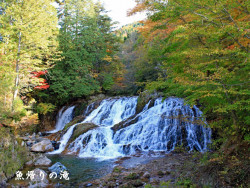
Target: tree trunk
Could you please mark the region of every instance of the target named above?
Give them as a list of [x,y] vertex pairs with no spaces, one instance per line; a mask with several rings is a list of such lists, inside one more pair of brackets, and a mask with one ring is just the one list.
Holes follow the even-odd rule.
[[21,43],[21,36],[22,34],[20,30],[19,35],[18,50],[17,56],[16,67],[16,74],[15,83],[13,95],[12,106],[12,111],[14,111],[14,102],[16,98],[18,93],[19,79],[19,65],[20,59]]

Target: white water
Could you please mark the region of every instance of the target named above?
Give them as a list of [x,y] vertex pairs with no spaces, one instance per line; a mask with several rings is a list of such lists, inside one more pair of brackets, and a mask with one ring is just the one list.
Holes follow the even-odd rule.
[[[145,106],[141,113],[137,114],[133,119],[127,119],[135,114],[137,102],[137,97],[124,97],[120,98],[103,100],[99,107],[91,112],[82,123],[90,122],[100,126],[83,134],[82,134],[69,145],[68,150],[72,153],[78,153],[79,158],[80,157],[113,158],[130,154],[133,154],[139,151],[162,151],[169,152],[173,150],[177,144],[186,146],[190,151],[195,149],[201,152],[207,151],[207,144],[210,143],[211,133],[210,128],[206,127],[206,122],[202,116],[202,112],[195,106],[191,109],[188,105],[184,105],[184,101],[181,99],[171,97],[164,101],[160,98],[156,99],[153,106],[149,108],[150,102]],[[67,130],[67,132],[63,135],[59,149],[50,154],[61,153],[65,148],[68,141],[73,133],[74,129],[78,124],[75,124]],[[125,120],[124,125],[130,125],[115,132],[114,134],[111,128],[116,124],[124,120]]]
[[63,130],[63,129],[67,123],[69,123],[73,118],[73,111],[75,107],[76,106],[71,106],[73,107],[70,107],[65,110],[64,111],[65,107],[64,107],[60,110],[58,114],[57,119],[56,125],[54,130],[47,132],[50,133],[55,133],[61,130]]
[[[123,154],[114,151],[116,145],[114,145],[112,140],[113,132],[111,129],[112,126],[131,116],[135,114],[136,107],[137,97],[121,97],[123,98],[111,99],[107,99],[103,100],[99,107],[91,112],[85,119],[82,123],[86,123],[90,122],[100,126],[98,129],[91,130],[77,138],[74,142],[69,145],[69,151],[74,152],[79,150],[79,157],[97,157],[114,158],[122,155]],[[49,154],[57,154],[62,152],[65,148],[69,139],[72,136],[74,129],[79,123],[69,128],[65,134],[60,141],[60,145],[59,149],[54,151]],[[86,140],[87,144],[84,148],[83,141]]]
[[[192,109],[188,106],[183,104],[183,100],[176,98],[168,98],[163,103],[161,97],[155,101],[154,106],[138,114],[138,121],[131,125],[116,132],[113,139],[115,144],[123,146],[119,148],[119,152],[127,154],[132,154],[138,151],[164,151],[168,152],[173,151],[177,143],[181,145],[182,144],[187,147],[191,150],[195,149],[199,151],[203,152],[207,150],[207,144],[210,143],[211,132],[209,128],[205,128],[204,125],[205,123],[202,117],[202,113],[196,106]],[[195,121],[199,121],[201,124],[194,124]]]

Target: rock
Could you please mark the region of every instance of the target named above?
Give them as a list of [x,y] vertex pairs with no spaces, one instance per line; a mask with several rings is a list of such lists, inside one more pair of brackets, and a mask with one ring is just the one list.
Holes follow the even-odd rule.
[[26,143],[27,146],[30,147],[34,144],[35,144],[35,141],[28,140]]
[[25,142],[23,140],[21,143],[21,146],[24,146],[25,144]]
[[44,152],[53,151],[54,149],[49,139],[45,139],[47,140],[44,140],[36,144],[35,144],[31,147],[31,151],[36,152]]
[[30,180],[29,187],[30,188],[44,187],[48,187],[47,186],[49,182],[47,178],[47,173],[44,171],[38,168],[37,167],[34,171],[34,175],[35,173],[34,179]]
[[76,138],[90,130],[95,128],[98,127],[98,126],[92,123],[81,123],[79,124],[75,127],[75,128],[73,133],[69,141],[70,142],[76,139]]
[[39,158],[35,161],[34,165],[37,166],[48,166],[53,162],[45,156],[43,156]]
[[[7,177],[5,176],[4,172],[0,172],[0,185],[2,184],[5,184],[7,180]],[[1,186],[0,186],[1,187]]]
[[52,145],[53,145],[54,149],[55,150],[59,149],[60,143],[60,142],[55,141],[51,141]]
[[143,186],[143,182],[140,180],[134,180],[136,181],[132,181],[131,183],[134,187],[138,187]]
[[26,137],[20,137],[22,140],[27,141],[30,139],[29,136],[24,136]]
[[25,165],[30,166],[34,165],[33,164],[33,161],[31,160],[27,162],[26,161]]
[[92,185],[92,183],[89,183],[84,186],[88,187],[91,187]]
[[60,174],[60,172],[65,171],[67,171],[67,169],[64,165],[59,162],[56,163],[47,169],[51,172],[56,172],[59,176]]
[[36,138],[36,141],[39,142],[46,140],[48,140],[48,138],[40,137]]
[[147,170],[143,175],[143,178],[149,179],[150,178],[150,174]]
[[157,174],[159,177],[163,177],[164,176],[164,172],[160,171],[158,171]]

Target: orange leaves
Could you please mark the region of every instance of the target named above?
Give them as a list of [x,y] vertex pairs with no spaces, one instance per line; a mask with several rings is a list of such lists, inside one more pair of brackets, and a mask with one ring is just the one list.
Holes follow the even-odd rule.
[[126,14],[129,16],[131,16],[139,12],[141,12],[147,10],[148,7],[147,6],[145,2],[141,2],[143,3],[138,3],[133,9],[129,10],[130,11]]
[[[144,24],[144,26],[138,28],[139,31],[142,35],[144,37],[148,40],[145,41],[148,42],[152,41],[154,37],[159,37],[159,39],[163,39],[167,37],[171,32],[175,30],[176,26],[173,24],[168,24],[167,21],[168,21],[166,18],[165,20],[156,22],[150,21],[152,20],[147,20],[143,22]],[[166,28],[163,28],[164,27]]]
[[227,47],[227,49],[232,50],[235,48],[235,45],[231,45]]

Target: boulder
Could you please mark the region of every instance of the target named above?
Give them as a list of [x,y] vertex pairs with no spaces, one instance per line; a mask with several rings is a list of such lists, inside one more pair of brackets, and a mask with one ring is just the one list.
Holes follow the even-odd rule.
[[42,156],[40,157],[35,161],[34,165],[37,166],[48,166],[53,162],[45,156]]
[[43,140],[40,142],[36,144],[35,144],[31,147],[31,151],[36,152],[45,152],[52,151],[54,150],[54,146],[53,148],[51,141],[48,139],[44,139],[46,140]]
[[35,177],[34,175],[34,179],[30,180],[29,187],[30,188],[44,187],[48,187],[47,186],[49,182],[47,178],[47,173],[45,171],[38,168],[37,167],[34,171]]
[[77,125],[74,129],[74,131],[69,141],[70,142],[71,142],[81,135],[89,131],[90,130],[94,129],[94,128],[98,127],[98,126],[92,123],[81,123]]
[[60,172],[67,171],[68,171],[66,167],[62,164],[59,162],[56,163],[47,169],[51,172],[56,172],[59,176]]

